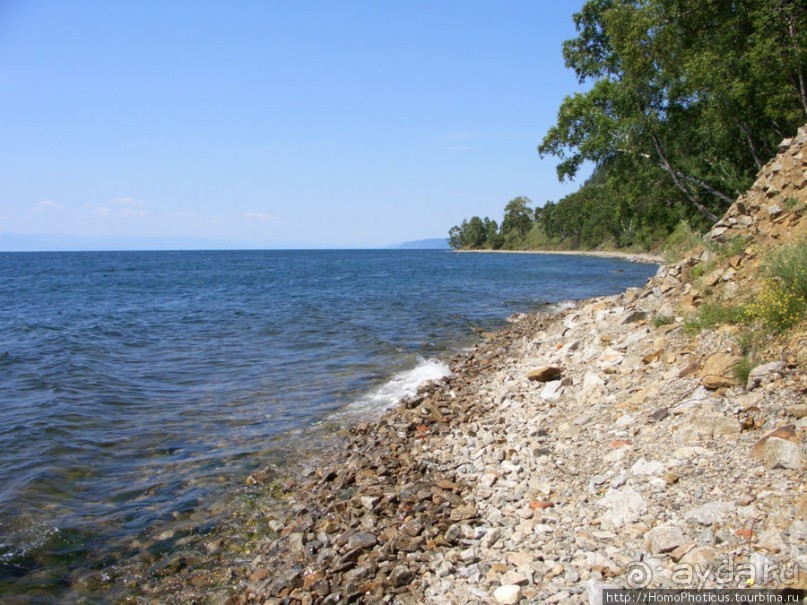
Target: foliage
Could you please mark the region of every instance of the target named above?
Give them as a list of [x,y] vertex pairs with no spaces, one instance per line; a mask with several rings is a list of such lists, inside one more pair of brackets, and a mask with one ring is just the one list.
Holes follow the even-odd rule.
[[667,325],[670,325],[674,323],[674,318],[666,315],[656,315],[653,320],[653,324],[655,327],[659,327]]
[[475,216],[468,220],[463,220],[460,226],[453,226],[449,231],[449,245],[454,249],[497,249],[501,247],[503,239],[495,220],[492,220],[487,217],[484,219]]
[[531,202],[528,198],[520,196],[508,202],[505,207],[501,230],[501,235],[503,236],[505,247],[514,248],[523,240],[532,227],[533,222],[532,218],[533,212],[528,206]]
[[778,280],[768,280],[756,298],[745,309],[745,313],[748,320],[761,322],[765,327],[779,331],[785,330],[799,323],[807,308],[807,300],[797,295]]
[[686,220],[679,222],[667,238],[664,244],[663,251],[664,258],[668,262],[674,262],[682,257],[684,253],[694,248],[703,241],[699,233],[693,230]]
[[733,376],[743,385],[747,384],[749,376],[755,365],[753,361],[747,357],[743,357],[732,369]]
[[773,156],[780,141],[794,133],[807,117],[807,2],[792,0],[587,0],[574,18],[577,35],[563,44],[563,56],[586,90],[565,97],[555,120],[537,149],[542,156],[556,156],[559,179],[571,179],[592,164],[594,173],[577,191],[557,201],[547,201],[529,217],[527,198],[516,198],[508,202],[500,231],[488,233],[483,248],[655,248],[684,221],[693,232],[704,232],[740,193],[749,188],[757,171]]
[[767,328],[779,331],[785,330],[798,324],[807,314],[807,237],[803,237],[789,245],[782,247],[768,258],[765,265],[766,277],[762,290],[746,308],[745,312],[747,320],[760,322]]
[[698,309],[696,314],[688,318],[684,324],[684,329],[689,333],[697,333],[704,329],[710,329],[723,324],[736,324],[740,323],[745,319],[743,307],[713,303],[704,303]]
[[[807,111],[807,27],[807,9],[803,3],[785,0],[746,0],[739,2],[691,0],[589,0],[574,18],[579,36],[564,43],[564,57],[581,82],[593,82],[588,91],[567,97],[561,105],[556,122],[538,148],[541,154],[559,157],[558,176],[572,179],[586,161],[605,167],[619,157],[619,176],[629,180],[650,169],[663,176],[667,185],[676,188],[676,201],[687,205],[688,211],[712,222],[751,181],[753,175],[773,153],[776,143],[799,126]],[[782,69],[772,72],[772,64]]]
[[803,236],[790,244],[782,247],[768,258],[765,264],[765,270],[769,278],[778,281],[788,290],[803,299],[807,299],[807,236]]

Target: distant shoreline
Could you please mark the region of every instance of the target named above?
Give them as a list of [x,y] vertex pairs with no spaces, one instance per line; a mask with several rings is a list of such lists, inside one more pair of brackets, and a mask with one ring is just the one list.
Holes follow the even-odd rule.
[[633,253],[613,251],[578,251],[574,250],[570,251],[542,250],[454,250],[454,252],[463,253],[485,253],[508,254],[532,254],[555,255],[586,256],[605,258],[618,258],[638,262],[652,264],[664,264],[664,260],[661,256],[645,253]]

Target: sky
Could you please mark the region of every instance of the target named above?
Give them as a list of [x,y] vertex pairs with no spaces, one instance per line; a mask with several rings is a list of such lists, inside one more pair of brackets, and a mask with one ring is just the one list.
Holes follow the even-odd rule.
[[490,0],[234,0],[230,1],[0,0],[0,235],[58,234],[126,241],[132,238],[195,238],[270,248],[319,246],[375,247],[424,238],[446,237],[450,227],[473,215],[501,220],[505,203],[516,196],[528,196],[537,206],[578,189],[580,182],[558,182],[555,158],[540,158],[536,150],[565,96],[579,90],[574,73],[563,65],[561,42],[575,36],[572,17],[584,1]]

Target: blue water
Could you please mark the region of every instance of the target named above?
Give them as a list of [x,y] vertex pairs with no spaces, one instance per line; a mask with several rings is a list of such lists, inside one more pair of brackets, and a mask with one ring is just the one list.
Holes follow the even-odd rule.
[[444,373],[443,359],[473,339],[473,327],[494,328],[512,313],[532,310],[543,304],[613,293],[644,283],[656,266],[589,257],[461,254],[419,251],[270,251],[51,253],[0,253],[0,583],[12,583],[56,564],[78,566],[123,536],[134,535],[205,505],[238,483],[267,457],[282,456],[290,435],[347,409],[363,415],[391,403],[419,380]]

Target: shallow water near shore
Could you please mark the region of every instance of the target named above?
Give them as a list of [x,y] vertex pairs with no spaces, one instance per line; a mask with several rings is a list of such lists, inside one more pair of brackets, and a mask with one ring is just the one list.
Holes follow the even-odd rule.
[[225,518],[232,518],[238,490],[250,473],[269,464],[283,466],[318,448],[316,427],[337,426],[378,415],[423,381],[445,375],[447,356],[477,339],[476,332],[500,326],[508,315],[567,300],[615,293],[642,283],[655,272],[656,266],[602,258],[534,255],[459,255],[441,251],[313,251],[0,253],[0,508],[0,597],[29,594],[42,602],[61,602],[71,589],[68,578],[81,577],[83,570],[104,570],[145,555],[153,572],[186,535],[203,536]]

